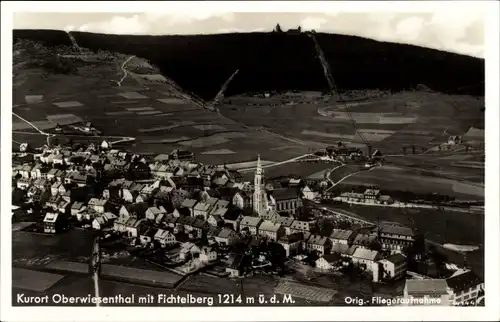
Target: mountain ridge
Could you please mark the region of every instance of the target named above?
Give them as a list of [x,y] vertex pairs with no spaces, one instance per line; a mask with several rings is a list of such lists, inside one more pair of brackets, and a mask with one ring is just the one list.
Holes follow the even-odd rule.
[[[147,60],[182,87],[206,99],[212,99],[226,80],[237,68],[241,71],[227,89],[227,95],[251,92],[278,90],[314,90],[327,91],[328,87],[312,40],[304,34],[274,33],[235,33],[204,35],[145,36],[141,35],[115,35],[79,32],[71,32],[79,46],[93,51],[102,50],[138,56]],[[466,87],[460,94],[484,96],[484,59],[417,46],[385,42],[353,36],[320,33],[316,33],[316,37],[331,67],[333,76],[340,90],[363,89],[377,89],[399,91],[424,84],[436,92],[458,93],[458,89]],[[65,30],[13,30],[14,43],[21,39],[28,39],[41,42],[52,46],[73,44]]]

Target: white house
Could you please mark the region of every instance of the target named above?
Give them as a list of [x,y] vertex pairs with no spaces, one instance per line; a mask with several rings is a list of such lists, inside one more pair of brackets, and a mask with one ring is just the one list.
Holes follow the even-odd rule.
[[365,249],[361,247],[357,247],[352,256],[352,262],[356,265],[366,269],[367,270],[371,271],[373,268],[373,264],[378,260],[380,256],[378,252],[373,250]]
[[397,253],[378,261],[375,265],[377,265],[378,272],[375,271],[375,269],[373,270],[374,274],[378,273],[378,277],[388,280],[389,278],[394,280],[403,278],[406,276],[407,268],[407,259],[403,254]]
[[450,295],[450,301],[455,305],[461,305],[473,303],[477,303],[482,293],[484,293],[484,281],[473,272],[471,271],[459,271],[453,275],[446,280],[448,286],[448,290]]
[[214,262],[217,258],[217,253],[213,248],[204,246],[206,247],[202,247],[199,257],[200,261],[204,263],[209,263]]
[[102,214],[106,211],[105,210],[107,204],[107,200],[105,199],[91,198],[88,203],[88,207],[89,209],[93,209],[96,213]]
[[175,237],[170,231],[162,229],[158,229],[158,230],[154,236],[154,240],[158,241],[162,247],[167,247],[165,246],[173,244],[176,242],[176,238]]
[[341,255],[337,254],[326,254],[321,257],[315,261],[316,267],[316,268],[327,271],[332,270],[336,267],[341,265],[342,261]]
[[271,222],[271,221],[266,220],[262,222],[258,228],[258,235],[267,237],[268,238],[274,241],[276,241],[282,236],[285,234],[284,228],[278,223]]

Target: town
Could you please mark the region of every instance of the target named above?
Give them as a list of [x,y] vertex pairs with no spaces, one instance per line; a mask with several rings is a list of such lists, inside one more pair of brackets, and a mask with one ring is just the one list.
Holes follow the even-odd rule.
[[[246,276],[274,275],[284,279],[294,271],[303,271],[306,280],[312,280],[316,274],[356,275],[370,283],[389,286],[404,283],[404,291],[396,296],[407,299],[417,299],[429,296],[439,299],[440,305],[477,305],[484,301],[484,282],[470,269],[445,262],[432,250],[425,249],[422,233],[396,223],[379,221],[372,223],[345,212],[333,210],[321,202],[329,198],[338,203],[359,203],[390,206],[396,203],[391,196],[381,194],[376,187],[358,193],[344,191],[328,192],[326,179],[315,180],[293,177],[283,180],[267,180],[260,156],[256,155],[253,182],[243,180],[242,174],[223,165],[208,165],[197,162],[195,153],[187,150],[175,150],[168,154],[142,155],[118,149],[105,141],[98,144],[47,145],[42,148],[32,148],[24,143],[13,158],[13,222],[30,221],[36,222],[22,229],[37,234],[71,234],[73,229],[89,230],[100,236],[102,248],[112,247],[126,250],[132,256],[142,258],[166,270],[184,275],[200,272],[221,278],[242,278]],[[326,161],[357,164],[362,169],[369,169],[383,162],[382,153],[377,150],[366,158],[358,150],[340,146],[318,153]]]

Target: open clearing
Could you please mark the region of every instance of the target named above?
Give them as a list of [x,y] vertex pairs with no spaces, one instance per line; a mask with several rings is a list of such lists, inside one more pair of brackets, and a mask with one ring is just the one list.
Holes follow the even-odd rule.
[[316,131],[307,130],[303,130],[301,133],[305,135],[308,135],[325,137],[337,139],[346,139],[351,140],[356,136],[354,135],[349,135],[334,133],[328,133]]
[[29,104],[35,104],[40,103],[43,99],[43,95],[26,95],[25,98],[26,103]]
[[146,111],[154,110],[154,108],[152,107],[138,107],[134,108],[126,108],[127,111],[137,112]]
[[189,102],[184,99],[178,98],[161,98],[156,100],[162,103],[169,104],[189,104]]
[[114,116],[129,115],[134,114],[133,112],[129,111],[119,111],[115,112],[110,112],[104,113],[109,116]]
[[183,276],[172,273],[164,271],[159,271],[147,270],[108,264],[103,264],[101,272],[102,275],[108,277],[122,279],[126,281],[146,282],[160,285],[169,287],[173,286],[182,279]]
[[146,111],[140,112],[136,112],[136,115],[142,116],[145,115],[151,115],[160,114],[163,112],[159,111],[154,111],[155,110],[151,111]]
[[452,196],[468,198],[475,198],[484,199],[484,188],[473,183],[459,182],[458,181],[444,178],[421,175],[417,175],[410,172],[406,173],[400,171],[396,172],[383,167],[379,167],[370,171],[365,171],[350,177],[341,183],[344,185],[360,185],[371,184],[378,185],[381,190],[393,190],[397,189],[403,191],[412,191],[416,193],[438,193]]
[[89,273],[89,265],[86,263],[75,262],[67,261],[54,261],[45,266],[45,267],[51,269],[62,271],[77,273]]
[[232,154],[237,153],[233,151],[228,149],[220,149],[218,150],[214,150],[202,152],[201,154],[208,155],[221,155]]
[[202,131],[211,130],[223,131],[227,129],[222,126],[217,124],[205,124],[201,125],[195,125],[193,126],[194,128]]
[[464,245],[450,244],[448,243],[443,245],[444,248],[460,252],[470,252],[478,250],[480,248],[479,246],[469,245]]
[[128,99],[147,99],[148,97],[144,95],[137,92],[125,92],[123,93],[119,93],[118,95]]
[[54,102],[53,104],[58,107],[63,108],[79,107],[83,106],[83,104],[77,101],[67,101],[65,102]]
[[333,297],[337,292],[337,291],[330,289],[311,286],[285,281],[281,281],[275,289],[275,293],[280,294],[289,295],[293,298],[298,297],[313,301],[322,302],[327,302],[331,301]]
[[44,292],[59,281],[65,277],[65,276],[57,274],[48,273],[25,269],[19,268],[12,268],[12,287],[22,289],[39,292]]

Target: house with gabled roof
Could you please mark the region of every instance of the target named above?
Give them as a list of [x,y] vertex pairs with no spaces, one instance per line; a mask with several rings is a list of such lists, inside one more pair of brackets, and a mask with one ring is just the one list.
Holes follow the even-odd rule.
[[[377,273],[378,273],[380,278],[386,280],[395,280],[400,279],[405,277],[407,272],[407,258],[403,255],[399,253],[391,255],[378,261]],[[374,268],[374,275],[376,271]]]
[[310,224],[308,221],[298,220],[294,220],[291,225],[290,227],[290,231],[291,233],[300,232],[310,232]]
[[278,223],[284,228],[286,236],[287,235],[291,234],[291,227],[294,220],[294,218],[292,217],[279,216],[277,219],[277,223]]
[[294,256],[300,253],[302,249],[303,237],[304,239],[303,233],[300,232],[294,233],[283,236],[282,235],[278,241],[279,244],[282,245],[285,250],[286,254],[287,257]]
[[446,279],[450,296],[450,302],[456,305],[469,305],[472,303],[477,303],[481,295],[484,294],[484,286],[485,288],[484,280],[472,271],[468,270],[466,271],[462,270],[456,272],[450,277]]
[[351,245],[355,238],[356,234],[352,230],[334,229],[333,230],[330,236],[330,239],[334,245],[336,243]]
[[170,231],[163,229],[158,229],[156,233],[153,238],[155,240],[160,243],[161,247],[166,247],[169,245],[175,244],[176,243],[176,239],[174,233],[173,235]]
[[145,215],[146,219],[151,220],[156,220],[157,216],[161,214],[165,214],[167,213],[166,209],[162,206],[158,206],[160,207],[150,207],[146,210]]
[[135,203],[133,204],[127,204],[122,206],[119,211],[119,216],[121,217],[130,218],[134,218],[138,219],[145,218],[145,214],[149,206],[147,203]]
[[235,243],[238,239],[236,232],[227,228],[223,228],[215,238],[215,239],[219,244],[224,245],[231,245]]
[[108,208],[108,202],[106,199],[92,198],[91,198],[88,203],[88,207],[89,209],[94,211],[99,214],[104,214],[104,212],[106,212]]
[[364,248],[360,247],[357,247],[353,255],[352,256],[352,262],[358,266],[360,266],[367,270],[371,271],[373,268],[373,264],[379,260],[380,259],[380,255],[377,251]]
[[189,210],[189,214],[194,217],[195,215],[194,209],[198,202],[194,199],[187,198],[186,200],[185,198],[181,205],[181,208],[185,208]]
[[285,234],[284,228],[278,223],[277,223],[270,221],[264,220],[260,225],[258,228],[258,235],[260,236],[269,238],[270,240],[277,241],[282,236]]
[[353,245],[360,247],[358,248],[371,249],[377,247],[377,237],[373,235],[367,234],[357,234],[353,242]]
[[259,227],[263,220],[259,217],[244,216],[241,221],[239,227],[240,225],[240,231],[242,231],[248,229],[249,233],[252,235],[257,235]]
[[316,251],[321,257],[325,254],[329,254],[331,249],[332,244],[329,238],[325,236],[315,235],[311,235],[305,243],[306,245],[306,250],[310,252]]

